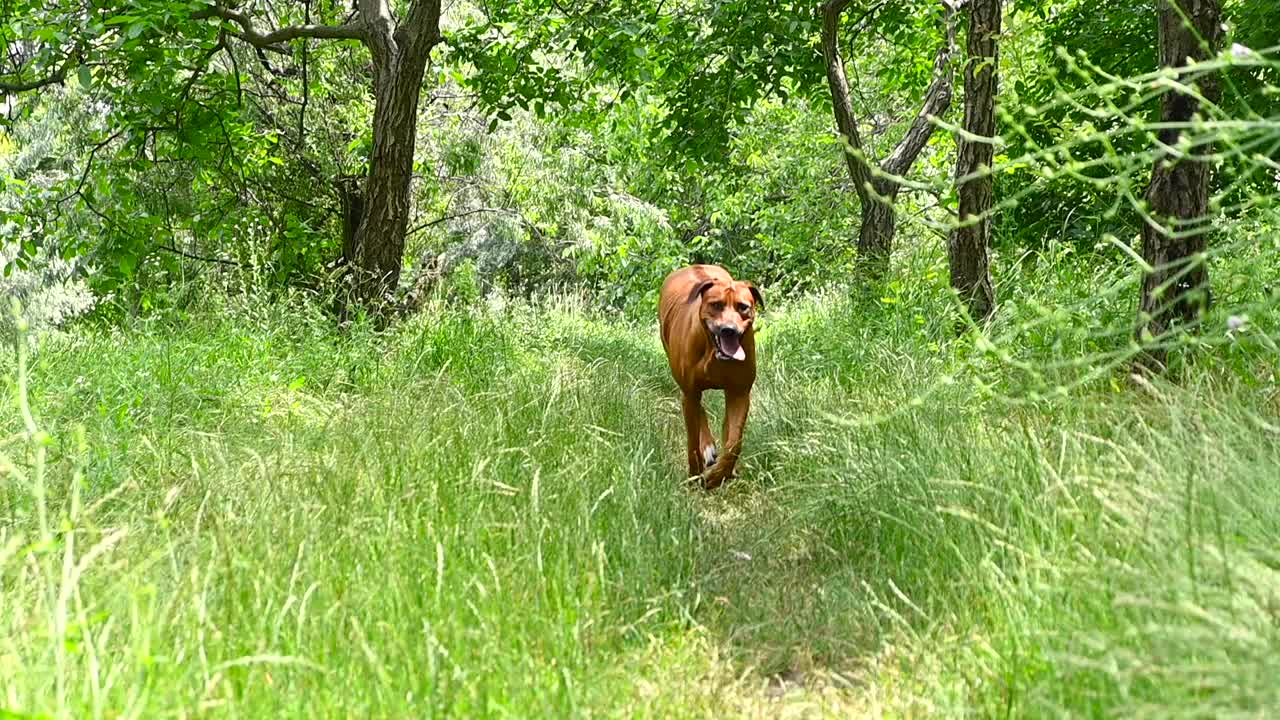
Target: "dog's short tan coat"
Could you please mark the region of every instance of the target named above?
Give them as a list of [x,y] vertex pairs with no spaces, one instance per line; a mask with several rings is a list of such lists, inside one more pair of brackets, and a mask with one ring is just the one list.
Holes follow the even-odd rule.
[[[739,457],[756,371],[754,324],[756,308],[763,304],[759,291],[750,282],[736,281],[720,266],[696,265],[672,272],[663,283],[659,301],[659,316],[661,336],[673,376],[683,395],[683,412],[686,429],[689,476],[700,476],[705,488],[715,488],[731,475]],[[703,392],[714,389],[725,391],[725,412],[721,454],[718,458],[715,443],[701,400]]]

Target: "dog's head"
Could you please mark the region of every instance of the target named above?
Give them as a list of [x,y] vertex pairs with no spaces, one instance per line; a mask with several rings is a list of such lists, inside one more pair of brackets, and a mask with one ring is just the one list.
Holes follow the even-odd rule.
[[758,289],[750,282],[738,281],[729,282],[719,279],[708,279],[698,283],[690,293],[689,302],[701,301],[700,320],[710,337],[717,359],[725,361],[744,361],[746,357],[741,341],[744,336],[751,332],[757,307],[763,307],[762,297]]

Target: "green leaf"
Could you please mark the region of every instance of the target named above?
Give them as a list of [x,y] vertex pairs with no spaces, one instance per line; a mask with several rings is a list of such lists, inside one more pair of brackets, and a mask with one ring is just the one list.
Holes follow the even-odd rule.
[[78,81],[81,87],[86,91],[92,89],[92,76],[89,67],[81,65],[78,71]]

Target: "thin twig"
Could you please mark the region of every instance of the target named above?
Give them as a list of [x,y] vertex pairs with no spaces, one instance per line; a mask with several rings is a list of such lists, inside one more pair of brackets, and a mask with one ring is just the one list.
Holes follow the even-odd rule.
[[444,223],[448,221],[482,213],[519,214],[512,210],[507,208],[501,208],[481,207],[451,215],[443,216],[421,224],[408,231],[406,235],[412,235],[425,229],[431,227]]
[[193,260],[230,266],[244,268],[249,267],[244,263],[230,259],[208,256],[203,256],[185,251],[169,245],[159,245],[157,249],[165,251]]

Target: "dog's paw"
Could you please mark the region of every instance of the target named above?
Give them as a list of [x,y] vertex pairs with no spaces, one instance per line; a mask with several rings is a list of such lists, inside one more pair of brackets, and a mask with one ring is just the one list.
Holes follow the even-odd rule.
[[702,486],[705,490],[713,490],[722,485],[729,476],[729,473],[718,467],[714,466],[707,469],[700,478]]

